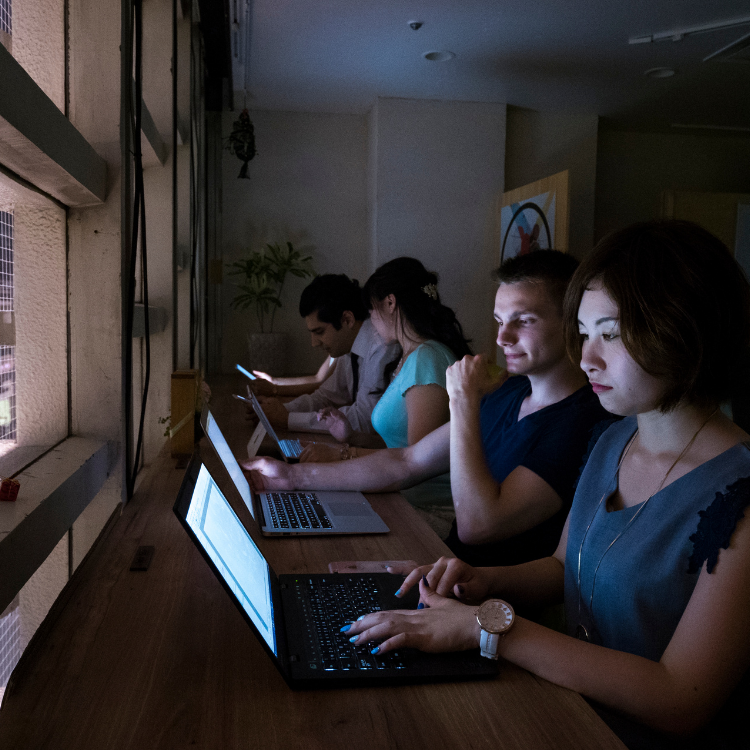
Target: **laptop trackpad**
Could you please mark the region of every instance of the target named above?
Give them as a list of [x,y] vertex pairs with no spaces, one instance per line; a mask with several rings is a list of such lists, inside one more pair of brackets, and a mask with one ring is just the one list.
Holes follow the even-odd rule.
[[327,504],[332,514],[338,516],[360,516],[369,515],[370,511],[368,506],[362,503],[350,502],[337,502],[328,502]]

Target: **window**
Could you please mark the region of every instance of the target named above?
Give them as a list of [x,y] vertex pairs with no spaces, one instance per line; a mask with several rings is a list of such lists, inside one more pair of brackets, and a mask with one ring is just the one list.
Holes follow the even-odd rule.
[[16,597],[6,610],[0,616],[0,700],[7,684],[11,673],[22,653],[21,642],[21,630],[20,613],[18,605],[18,597]]
[[12,32],[11,0],[0,0],[0,31],[10,35]]
[[13,213],[0,210],[0,390],[0,456],[13,447],[17,437],[16,424],[15,347],[13,339],[14,287],[13,254]]

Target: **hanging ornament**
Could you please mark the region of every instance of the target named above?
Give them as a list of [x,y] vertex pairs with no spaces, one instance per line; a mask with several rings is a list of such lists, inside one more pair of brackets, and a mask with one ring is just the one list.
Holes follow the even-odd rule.
[[233,129],[228,138],[226,148],[240,159],[242,166],[238,178],[249,178],[247,173],[248,169],[248,163],[256,154],[254,133],[254,129],[246,107],[241,113],[238,120],[233,123]]

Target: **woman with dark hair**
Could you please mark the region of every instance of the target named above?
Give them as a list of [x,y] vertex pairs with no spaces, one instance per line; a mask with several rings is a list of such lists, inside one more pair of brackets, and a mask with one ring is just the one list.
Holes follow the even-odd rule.
[[421,262],[413,258],[401,257],[384,264],[370,277],[364,288],[364,294],[371,311],[370,316],[375,328],[385,341],[398,341],[403,351],[400,359],[393,366],[391,383],[372,412],[372,424],[389,448],[401,448],[414,443],[449,420],[448,397],[445,389],[446,369],[458,359],[472,353],[453,310],[441,303],[437,288],[438,276],[425,269]]
[[[441,303],[437,288],[438,276],[426,270],[422,263],[414,258],[400,257],[386,263],[375,271],[365,285],[363,292],[373,326],[386,343],[398,342],[402,352],[401,357],[386,367],[386,380],[389,384],[372,413],[372,424],[389,448],[402,448],[414,443],[449,420],[448,396],[445,386],[447,368],[457,360],[472,352],[453,310]],[[370,450],[346,446],[344,450],[318,444],[306,448],[300,460],[335,460],[364,455]],[[333,408],[321,412],[332,434],[343,442],[352,438],[352,431],[345,417]]]
[[[718,408],[739,384],[748,387],[745,368],[750,337],[750,286],[724,244],[695,224],[669,221],[636,225],[605,238],[579,266],[564,300],[566,337],[571,357],[578,358],[604,408],[626,418],[610,427],[596,443],[584,468],[558,548],[552,556],[514,567],[474,568],[452,558],[412,570],[401,589],[403,593],[418,582],[424,610],[373,614],[343,628],[358,642],[377,640],[373,654],[408,646],[435,652],[481,647],[484,656],[507,659],[551,681],[582,693],[630,748],[736,748],[748,746],[745,716],[750,695],[750,532],[750,437]],[[506,601],[487,597],[501,597],[519,605],[565,602],[567,635],[517,617]]]

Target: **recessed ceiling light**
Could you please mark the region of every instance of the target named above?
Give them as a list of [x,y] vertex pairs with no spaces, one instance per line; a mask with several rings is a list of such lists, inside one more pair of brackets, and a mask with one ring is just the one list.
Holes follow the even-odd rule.
[[447,61],[455,58],[456,57],[455,53],[448,51],[430,51],[425,53],[424,53],[423,57],[430,61]]
[[663,67],[657,67],[645,71],[644,75],[651,78],[666,78],[674,76],[676,71],[674,69]]

